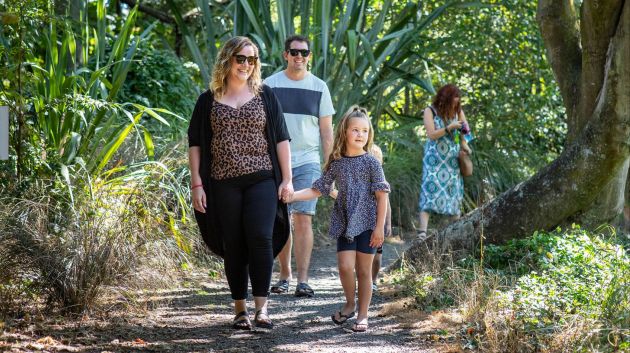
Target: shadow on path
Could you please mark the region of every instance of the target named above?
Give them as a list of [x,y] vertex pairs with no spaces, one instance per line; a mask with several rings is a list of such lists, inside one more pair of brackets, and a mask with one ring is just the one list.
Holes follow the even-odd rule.
[[[60,326],[49,325],[32,331],[33,336],[42,337],[49,336],[64,346],[64,351],[86,352],[365,352],[377,349],[379,353],[394,352],[435,352],[405,329],[399,326],[394,317],[377,317],[385,301],[375,293],[370,310],[370,329],[368,333],[354,333],[349,329],[354,320],[340,326],[334,324],[329,317],[343,304],[343,295],[337,274],[335,246],[324,243],[313,251],[310,283],[316,294],[313,298],[294,298],[293,293],[295,281],[291,283],[289,294],[271,294],[269,312],[276,327],[272,330],[237,331],[231,328],[232,312],[230,294],[224,279],[214,282],[198,281],[189,288],[153,293],[147,303],[147,307],[155,307],[142,316],[127,315],[102,321],[94,320],[88,323]],[[383,267],[393,262],[405,245],[385,243]],[[253,321],[253,305],[250,301],[250,317]],[[59,351],[52,346],[46,349]]]

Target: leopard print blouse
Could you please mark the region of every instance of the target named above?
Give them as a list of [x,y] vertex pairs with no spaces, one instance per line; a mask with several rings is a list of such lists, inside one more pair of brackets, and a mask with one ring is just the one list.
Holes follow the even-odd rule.
[[211,177],[216,180],[222,180],[261,171],[269,171],[273,169],[268,150],[268,144],[265,131],[266,120],[263,102],[261,96],[256,96],[239,108],[234,108],[216,101],[213,102],[210,119],[213,132],[211,146],[212,160]]

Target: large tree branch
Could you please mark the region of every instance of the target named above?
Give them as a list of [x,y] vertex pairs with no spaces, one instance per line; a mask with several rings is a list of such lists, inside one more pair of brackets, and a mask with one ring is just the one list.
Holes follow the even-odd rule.
[[[155,18],[165,23],[176,24],[175,18],[171,16],[167,13],[151,7],[139,3],[138,9],[142,12]],[[181,16],[186,23],[188,20],[200,15],[200,8],[193,8],[193,9]],[[133,7],[136,5],[137,1],[133,0],[118,0],[121,2],[128,5],[128,6]],[[222,4],[222,2],[216,1],[217,3]]]
[[[159,20],[164,23],[175,24],[175,19],[167,13],[158,10],[139,3],[138,10]],[[133,0],[121,0],[119,1],[132,7],[136,6],[137,1]]]
[[572,121],[575,117],[579,95],[579,85],[582,67],[579,30],[577,26],[577,17],[572,0],[540,0],[538,4],[537,18],[547,50],[547,55],[557,81],[563,98],[569,124],[569,136],[576,131],[571,131]]
[[428,241],[416,242],[406,253],[405,257],[413,263],[422,261],[433,252],[443,253],[450,250],[457,259],[475,249],[481,238],[490,243],[502,243],[508,240],[531,235],[535,230],[550,229],[563,222],[569,217],[590,207],[601,191],[627,164],[630,153],[630,78],[630,0],[625,0],[622,13],[609,47],[604,68],[605,76],[602,89],[598,97],[591,117],[577,140],[570,144],[557,159],[528,180],[512,188],[488,204],[474,211],[440,231]]
[[[597,97],[601,91],[605,75],[604,69],[607,52],[618,25],[624,0],[610,0],[606,1],[596,0],[586,0],[582,3],[580,20],[582,44],[582,71],[579,107],[574,129],[578,131],[582,130],[588,120],[592,115]],[[569,141],[576,136],[568,136]]]

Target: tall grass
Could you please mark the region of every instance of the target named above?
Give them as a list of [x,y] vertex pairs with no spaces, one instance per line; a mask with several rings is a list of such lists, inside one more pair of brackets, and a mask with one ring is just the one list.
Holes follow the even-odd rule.
[[454,264],[447,254],[435,254],[422,265],[403,270],[396,279],[406,285],[406,292],[416,298],[417,307],[424,310],[447,307],[458,308],[463,312],[469,330],[465,337],[470,347],[476,347],[485,352],[593,352],[624,351],[630,348],[630,287],[627,282],[630,271],[630,257],[614,238],[601,234],[592,234],[578,227],[547,233],[537,233],[526,239],[513,241],[503,246],[489,246],[485,248],[483,258],[469,258]]
[[[139,42],[146,39],[153,26],[148,26],[142,33],[134,31],[138,9],[132,8],[120,24],[112,23],[104,0],[90,4],[95,8],[96,23],[88,24],[88,15],[84,14],[80,35],[75,34],[71,26],[51,15],[45,27],[29,29],[41,34],[42,46],[22,48],[27,60],[18,64],[19,71],[29,75],[28,84],[22,92],[3,91],[0,97],[9,104],[23,104],[28,123],[22,139],[12,136],[12,148],[26,147],[29,158],[18,161],[25,181],[0,201],[0,243],[9,249],[6,263],[17,270],[0,283],[0,293],[30,293],[43,296],[66,311],[79,312],[93,308],[109,285],[122,285],[141,278],[135,275],[137,269],[148,264],[164,274],[189,261],[188,255],[194,243],[185,229],[189,222],[187,178],[183,154],[172,143],[169,150],[160,151],[154,140],[151,129],[144,125],[149,119],[168,127],[174,121],[181,125],[182,118],[166,110],[116,100],[133,64]],[[77,42],[82,44],[83,63],[75,62]]]
[[145,163],[124,168],[131,169],[117,177],[111,175],[91,180],[87,169],[73,171],[70,185],[58,180],[51,180],[49,184],[36,187],[28,199],[2,199],[3,212],[0,216],[0,242],[9,250],[11,262],[35,272],[36,288],[53,302],[66,311],[79,312],[92,308],[107,285],[123,285],[133,278],[137,269],[144,264],[151,263],[157,271],[171,271],[187,261],[192,242],[181,228],[187,221],[185,196],[179,191],[176,177],[169,172],[164,172],[168,167],[155,163]]

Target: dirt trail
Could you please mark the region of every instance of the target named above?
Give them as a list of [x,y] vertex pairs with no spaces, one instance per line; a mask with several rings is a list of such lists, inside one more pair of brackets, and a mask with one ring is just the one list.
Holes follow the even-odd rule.
[[[276,328],[272,330],[236,331],[229,326],[232,318],[231,301],[226,281],[208,282],[204,275],[189,282],[187,288],[172,290],[151,298],[155,307],[141,315],[124,315],[104,320],[91,319],[81,324],[42,325],[4,336],[0,341],[0,351],[5,350],[17,352],[35,351],[114,352],[359,352],[376,351],[380,353],[393,352],[438,352],[435,348],[428,347],[426,342],[399,323],[394,316],[377,316],[387,300],[375,294],[370,309],[370,333],[354,333],[349,329],[353,319],[343,326],[335,326],[329,316],[343,304],[341,285],[337,276],[334,244],[320,244],[313,254],[310,283],[317,294],[312,298],[294,298],[293,293],[295,281],[291,282],[290,294],[271,294],[269,311]],[[402,250],[404,244],[385,243],[383,266],[392,262]],[[250,315],[253,319],[253,303],[250,303]],[[49,337],[53,341],[43,342],[41,337]],[[274,282],[278,276],[274,273]]]

